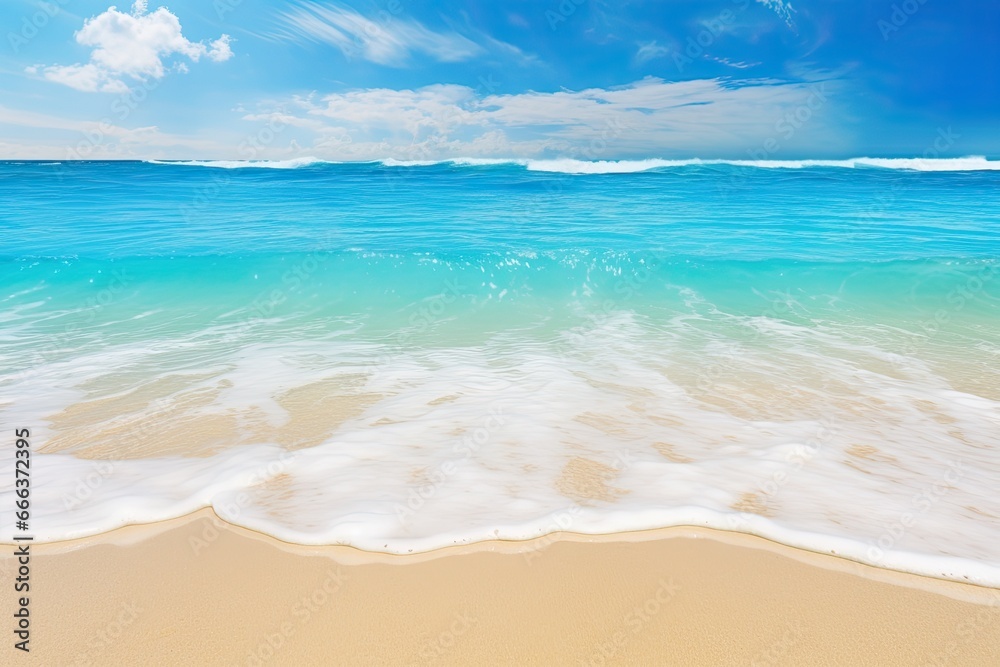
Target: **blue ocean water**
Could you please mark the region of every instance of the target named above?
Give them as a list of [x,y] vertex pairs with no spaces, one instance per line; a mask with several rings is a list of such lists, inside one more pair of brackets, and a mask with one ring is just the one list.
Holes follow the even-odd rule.
[[498,536],[521,539],[560,529],[599,533],[688,523],[759,533],[790,544],[925,574],[1000,583],[1000,501],[992,491],[1000,481],[1000,178],[996,164],[973,160],[821,163],[602,163],[489,161],[336,163],[306,160],[281,163],[2,162],[0,169],[0,405],[5,421],[33,426],[53,471],[36,501],[45,519],[39,539],[64,539],[213,506],[226,519],[291,540],[403,552]]
[[997,171],[924,172],[900,169],[826,167],[773,169],[717,164],[668,167],[632,173],[574,174],[529,170],[517,163],[458,165],[447,162],[421,166],[386,166],[381,163],[309,163],[296,168],[220,168],[134,162],[4,163],[0,171],[4,212],[3,254],[7,258],[100,258],[220,256],[349,251],[465,257],[485,253],[524,252],[661,253],[676,260],[811,261],[867,261],[996,258]]

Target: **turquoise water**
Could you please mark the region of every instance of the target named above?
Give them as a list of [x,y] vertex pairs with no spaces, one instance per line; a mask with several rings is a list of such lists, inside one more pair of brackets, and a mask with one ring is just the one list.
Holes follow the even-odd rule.
[[[886,567],[996,581],[1000,527],[1000,409],[1000,171],[796,165],[794,169],[719,163],[627,168],[535,163],[340,164],[304,161],[250,166],[239,163],[0,163],[0,408],[5,420],[33,426],[54,471],[40,539],[63,539],[210,506],[237,523],[303,543],[349,542],[365,548],[402,551],[502,535],[518,539],[554,530],[562,511],[579,532],[608,532],[688,522],[756,533],[815,550],[831,550]],[[222,508],[230,494],[253,486],[245,472],[278,460],[284,491],[262,491],[235,513]],[[898,536],[892,526],[957,463],[962,475]],[[74,489],[96,457],[117,462],[83,500]],[[450,473],[454,440],[479,429],[485,439]],[[176,476],[200,481],[177,492]],[[504,423],[484,427],[498,409]]]
[[113,258],[208,255],[248,258],[267,253],[333,252],[420,253],[451,259],[473,259],[485,252],[622,253],[635,257],[655,251],[673,259],[853,261],[996,258],[997,187],[1000,177],[995,171],[936,172],[867,168],[767,169],[721,165],[666,168],[635,173],[578,175],[533,171],[516,164],[461,166],[446,164],[412,167],[386,167],[378,163],[309,165],[293,169],[224,169],[125,162],[44,164],[7,162],[0,169],[4,225],[3,257]]

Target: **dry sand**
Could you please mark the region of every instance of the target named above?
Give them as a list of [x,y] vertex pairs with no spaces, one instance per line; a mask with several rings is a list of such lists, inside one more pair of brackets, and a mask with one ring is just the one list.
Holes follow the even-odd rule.
[[[600,538],[567,534],[524,543],[494,542],[413,556],[369,554],[345,547],[310,548],[286,544],[222,523],[208,510],[184,519],[152,526],[127,528],[98,538],[32,547],[31,654],[15,651],[9,629],[0,653],[3,665],[476,665],[480,664],[625,665],[1000,665],[1000,591],[900,574],[787,548],[761,539],[700,529],[674,529]],[[12,558],[0,558],[0,612],[13,626]]]

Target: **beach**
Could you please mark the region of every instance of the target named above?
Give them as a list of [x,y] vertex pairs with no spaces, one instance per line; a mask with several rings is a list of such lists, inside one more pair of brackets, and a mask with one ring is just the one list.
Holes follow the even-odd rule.
[[[496,541],[409,556],[366,553],[349,547],[305,547],[293,545],[223,523],[208,510],[171,522],[120,529],[96,538],[33,547],[31,664],[62,665],[192,664],[207,665],[480,665],[629,665],[996,665],[1000,648],[1000,594],[998,590],[902,574],[785,547],[756,537],[685,528],[599,537],[562,534],[527,542]],[[12,558],[3,557],[0,568],[12,567]],[[4,610],[11,604],[4,589]]]
[[[289,162],[197,162],[1,163],[7,198],[19,223],[5,237],[0,273],[0,416],[17,434],[0,445],[23,468],[0,477],[4,582],[23,566],[8,554],[30,541],[30,591],[25,605],[5,583],[0,603],[4,615],[30,609],[30,661],[42,665],[696,664],[998,664],[1000,417],[1000,265],[995,217],[999,163],[973,160],[788,163],[466,161],[349,163],[297,159]],[[44,179],[58,179],[71,195],[50,203],[32,194]],[[879,204],[884,192],[898,193],[900,205]]]
[[664,666],[1000,666],[1000,76],[1000,2],[795,2],[791,0],[478,2],[163,0],[0,1],[7,44],[0,70],[0,611],[0,667],[361,665]]

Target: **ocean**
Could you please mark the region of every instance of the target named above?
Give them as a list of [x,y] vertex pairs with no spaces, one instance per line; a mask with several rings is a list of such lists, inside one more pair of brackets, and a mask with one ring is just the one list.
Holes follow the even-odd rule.
[[[784,544],[902,571],[1000,587],[1000,162],[967,157],[954,160],[856,160],[803,162],[495,160],[345,163],[306,159],[272,162],[0,162],[0,414],[9,436],[0,446],[13,462],[14,428],[32,430],[32,532],[37,543],[66,540],[176,517],[210,506],[226,521],[299,544],[345,544],[376,552],[411,553],[490,539],[522,540],[561,531],[598,534],[687,525],[757,534]],[[14,477],[0,478],[0,506],[14,505]],[[0,513],[0,536],[13,535],[13,511]]]

